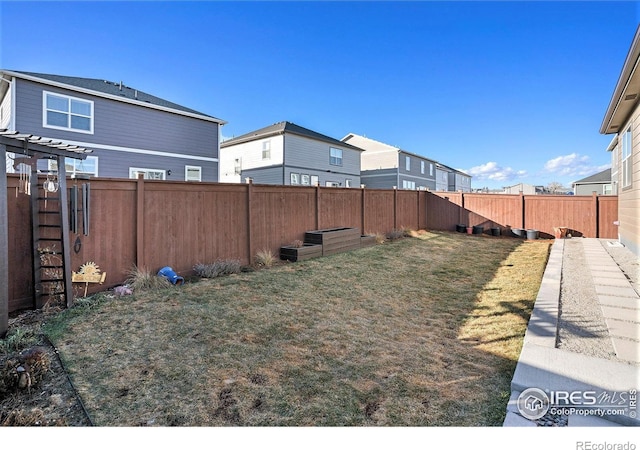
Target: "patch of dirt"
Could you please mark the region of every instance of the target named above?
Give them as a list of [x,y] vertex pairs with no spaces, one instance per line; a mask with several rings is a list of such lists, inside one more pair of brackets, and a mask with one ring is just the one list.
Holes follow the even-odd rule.
[[[42,310],[28,311],[17,314],[9,319],[9,335],[14,330],[18,329],[33,333],[36,337],[36,341],[31,347],[7,354],[0,353],[0,378],[5,377],[5,381],[16,379],[16,383],[4,383],[4,389],[0,389],[0,426],[88,426],[92,425],[75,390],[69,380],[56,351],[40,331],[43,322],[59,312],[62,308],[48,308]],[[34,368],[29,366],[29,355],[37,354],[47,364],[40,364],[40,371],[36,372]],[[23,375],[19,383],[16,376]],[[30,374],[26,379],[25,371]]]

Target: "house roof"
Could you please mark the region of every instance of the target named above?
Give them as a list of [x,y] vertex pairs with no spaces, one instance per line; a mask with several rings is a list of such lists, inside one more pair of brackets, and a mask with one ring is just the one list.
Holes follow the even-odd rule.
[[241,135],[225,141],[220,144],[221,148],[277,135],[288,133],[297,135],[325,142],[338,146],[360,151],[365,151],[355,146],[316,132],[287,121],[282,121],[266,127]]
[[113,82],[102,79],[87,78],[19,71],[1,70],[0,74],[46,84],[87,94],[99,96],[151,108],[165,110],[225,125],[225,121],[155,96],[125,85],[121,82]]
[[590,184],[607,183],[611,183],[611,170],[610,168],[600,172],[584,178],[573,183],[574,185],[581,184]]
[[623,66],[612,96],[604,117],[600,130],[600,134],[609,134],[618,132],[628,119],[640,101],[640,71],[635,69],[638,68],[640,52],[640,25],[637,29]]

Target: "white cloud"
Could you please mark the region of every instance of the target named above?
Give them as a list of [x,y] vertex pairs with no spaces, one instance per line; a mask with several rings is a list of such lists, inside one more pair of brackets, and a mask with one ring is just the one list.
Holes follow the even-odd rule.
[[597,173],[609,167],[609,164],[597,166],[592,165],[588,156],[571,153],[572,154],[557,157],[546,162],[544,168],[546,171],[564,177],[583,177]]
[[510,167],[504,167],[500,166],[495,162],[489,162],[472,168],[465,171],[463,171],[473,176],[475,180],[484,180],[503,181],[512,180],[517,178],[526,176],[527,172],[524,170],[516,170]]

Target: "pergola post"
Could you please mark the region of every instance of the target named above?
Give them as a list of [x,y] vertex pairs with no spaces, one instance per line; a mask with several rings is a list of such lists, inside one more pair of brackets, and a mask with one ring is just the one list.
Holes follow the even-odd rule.
[[9,290],[8,259],[9,255],[8,248],[8,202],[6,162],[6,146],[0,143],[0,216],[3,218],[0,221],[0,338],[4,337],[8,329]]

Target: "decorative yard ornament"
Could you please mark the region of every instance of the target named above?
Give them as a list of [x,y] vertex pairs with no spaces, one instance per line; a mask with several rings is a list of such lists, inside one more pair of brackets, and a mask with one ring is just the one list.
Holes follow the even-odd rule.
[[87,262],[81,266],[79,272],[72,272],[72,282],[76,283],[80,283],[84,282],[85,284],[84,296],[86,297],[89,283],[96,283],[101,284],[105,281],[106,277],[106,272],[101,272],[99,268],[95,262]]

